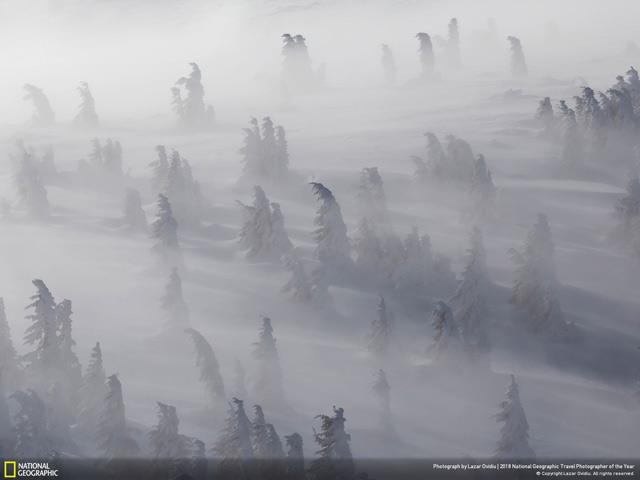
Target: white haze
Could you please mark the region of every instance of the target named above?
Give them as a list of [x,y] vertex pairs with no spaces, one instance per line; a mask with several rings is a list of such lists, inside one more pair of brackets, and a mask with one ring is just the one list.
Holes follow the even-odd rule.
[[[585,82],[597,89],[607,89],[631,64],[640,67],[640,56],[626,54],[627,42],[639,43],[640,3],[629,1],[306,1],[32,1],[0,1],[0,197],[14,202],[12,154],[16,138],[35,146],[54,145],[58,170],[75,170],[79,159],[87,156],[93,136],[118,138],[124,148],[124,168],[144,186],[157,143],[175,147],[188,159],[218,215],[209,237],[186,235],[184,290],[193,325],[212,342],[230,391],[236,358],[251,372],[251,345],[257,338],[261,314],[272,317],[284,374],[286,395],[295,413],[271,418],[281,435],[301,432],[308,456],[315,450],[312,435],[315,414],[330,412],[333,404],[344,407],[355,456],[491,456],[500,428],[492,417],[504,395],[509,372],[517,375],[531,430],[531,445],[539,456],[638,456],[640,415],[630,392],[640,369],[640,316],[638,265],[600,242],[614,223],[612,208],[624,187],[624,176],[607,182],[558,180],[545,173],[545,166],[558,154],[554,147],[530,137],[511,136],[504,132],[533,116],[539,97],[571,98]],[[538,211],[548,214],[555,239],[561,304],[568,317],[592,333],[585,357],[573,349],[564,356],[559,346],[547,351],[522,339],[496,338],[490,374],[460,382],[443,379],[422,367],[431,338],[430,309],[420,313],[391,302],[398,318],[397,361],[388,370],[399,441],[389,445],[376,431],[377,412],[370,390],[374,370],[362,346],[376,310],[376,293],[332,288],[338,314],[332,320],[290,302],[278,291],[289,275],[278,265],[246,263],[232,241],[242,221],[235,200],[250,201],[250,191],[235,188],[241,169],[239,149],[249,117],[269,116],[287,129],[292,168],[331,187],[341,205],[351,236],[359,220],[353,197],[360,168],[377,165],[383,176],[395,230],[404,235],[415,225],[431,236],[435,251],[451,256],[457,274],[468,242],[468,228],[452,200],[415,202],[402,193],[404,178],[413,172],[409,156],[424,154],[424,131],[456,134],[486,156],[501,196],[501,225],[484,230],[491,279],[502,288],[495,315],[508,315],[508,291],[514,276],[507,249],[520,246]],[[0,223],[0,296],[4,298],[14,343],[23,352],[21,337],[28,323],[23,310],[33,292],[32,278],[43,278],[57,299],[73,300],[75,348],[84,366],[94,342],[101,341],[108,373],[120,373],[129,420],[147,426],[156,423],[155,401],[177,405],[182,432],[200,437],[210,446],[218,434],[224,418],[208,418],[191,344],[180,336],[171,342],[159,335],[164,323],[159,306],[167,275],[156,268],[149,238],[115,233],[105,221],[121,215],[122,195],[89,188],[47,186],[54,219],[49,225],[25,222]],[[421,30],[445,37],[448,20],[455,15],[460,23],[463,69],[441,72],[442,80],[427,88],[381,89],[380,44],[388,43],[394,51],[401,85],[420,74],[415,34]],[[169,90],[178,77],[188,74],[190,61],[202,68],[206,102],[215,106],[218,125],[209,133],[188,134],[174,129]],[[280,89],[281,33],[304,34],[315,66],[326,63],[327,89],[284,100]],[[311,192],[289,196],[265,189],[268,196],[282,203],[290,238],[307,254],[311,254],[314,204]],[[28,126],[31,104],[22,100],[24,82],[44,89],[62,126],[38,130]],[[80,103],[75,88],[81,80],[90,83],[102,127],[94,132],[74,131],[69,125]],[[521,38],[531,75],[526,83],[510,80],[507,34]],[[513,87],[532,97],[513,101],[491,100]],[[498,43],[486,39],[488,18],[496,19]],[[155,214],[154,197],[142,194],[148,219]]]

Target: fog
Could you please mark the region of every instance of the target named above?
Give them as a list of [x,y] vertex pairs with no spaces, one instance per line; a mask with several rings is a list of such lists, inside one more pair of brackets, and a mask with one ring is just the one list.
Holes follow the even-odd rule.
[[[68,386],[66,369],[42,374],[32,357],[21,357],[43,344],[23,342],[35,279],[43,279],[57,303],[72,300],[73,348],[85,378],[93,346],[100,341],[106,375],[119,374],[129,428],[142,457],[158,457],[149,433],[158,422],[157,401],[176,407],[181,434],[204,441],[208,457],[223,431],[231,399],[241,395],[249,419],[258,403],[281,436],[300,433],[308,466],[319,449],[312,429],[321,430],[318,414],[334,415],[333,406],[343,408],[357,472],[360,458],[446,458],[529,457],[525,444],[540,458],[635,458],[640,444],[640,302],[640,192],[631,187],[640,157],[640,93],[628,67],[640,68],[639,4],[629,1],[303,1],[0,1],[0,291],[11,336],[0,339],[4,349],[10,340],[18,353],[0,358],[18,372],[3,379],[12,425],[0,439],[19,437],[17,391],[36,390],[48,406],[56,378],[71,391],[65,405],[76,413],[86,406],[86,388]],[[14,455],[41,457],[49,450],[78,457],[109,457],[75,413],[65,421],[65,443],[52,433],[49,446]],[[499,413],[513,374],[529,433],[516,432],[513,451],[502,451]],[[213,400],[201,375],[188,327],[198,330],[213,347],[226,393]],[[157,144],[178,152],[181,187],[157,173]],[[279,367],[255,353],[263,317],[271,318]],[[159,192],[167,195],[177,219],[178,248],[169,244],[167,222],[156,225]],[[379,322],[380,295],[393,315],[384,354],[371,347]],[[287,58],[283,34],[304,35],[310,61]],[[56,117],[52,123],[25,95],[25,83],[43,90]],[[76,87],[86,81],[95,102],[96,125],[75,116],[88,108]],[[520,39],[527,72],[514,70],[508,35]],[[128,212],[145,212],[148,228],[123,213],[127,188],[139,192],[140,206],[127,195]],[[382,367],[390,385],[390,403],[371,389]],[[433,67],[419,51],[418,31],[428,33],[433,44]],[[459,28],[459,66],[453,59],[448,24],[455,17]],[[600,114],[579,105],[584,86],[595,90]],[[307,294],[297,277],[293,291],[283,292],[295,263],[306,275]],[[289,243],[277,238],[276,215],[269,202],[279,202]],[[392,82],[385,81],[381,44],[393,53]],[[446,153],[440,168],[425,132],[434,133]],[[470,174],[447,173],[455,158],[470,162]],[[181,279],[183,303],[168,285],[173,267]],[[263,125],[264,116],[287,131],[284,147],[279,135]],[[237,388],[237,362],[246,369],[246,393]],[[543,98],[550,97],[553,113],[535,115]],[[281,393],[263,385],[280,381],[268,368],[281,369]],[[463,139],[473,152],[469,160],[461,147],[446,135]],[[254,185],[260,185],[269,200],[254,203]],[[47,170],[43,159],[52,147],[56,171]],[[315,192],[309,182],[320,182],[334,197]],[[362,171],[376,166],[383,186]],[[451,305],[451,315],[438,309],[438,300]],[[113,152],[107,139],[119,142],[122,155]],[[474,290],[464,297],[466,271]],[[252,117],[260,124],[257,140],[252,136]],[[172,103],[172,86],[181,89],[178,103]],[[372,228],[371,238],[363,234],[362,218]],[[563,98],[573,113],[560,110]]]

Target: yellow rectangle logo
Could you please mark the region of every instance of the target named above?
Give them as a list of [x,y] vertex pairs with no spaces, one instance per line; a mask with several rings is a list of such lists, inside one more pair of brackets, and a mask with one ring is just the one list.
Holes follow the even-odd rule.
[[4,461],[4,478],[7,479],[12,479],[17,477],[17,470],[16,461]]

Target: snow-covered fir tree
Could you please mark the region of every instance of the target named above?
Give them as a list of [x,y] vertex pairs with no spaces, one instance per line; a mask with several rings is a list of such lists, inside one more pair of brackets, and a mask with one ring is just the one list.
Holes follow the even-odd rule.
[[[447,179],[448,161],[445,151],[438,137],[433,132],[427,132],[423,135],[427,138],[427,145],[426,147],[427,153],[426,174],[437,180],[443,180]],[[424,172],[417,177],[424,176]]]
[[374,382],[372,386],[372,391],[378,404],[379,410],[379,415],[380,427],[383,432],[389,433],[394,431],[391,412],[391,388],[384,370],[380,369],[376,372]]
[[489,322],[488,300],[487,296],[490,283],[486,262],[486,255],[480,228],[474,227],[471,234],[470,243],[464,268],[458,287],[450,302],[456,323],[459,329],[464,346],[473,357],[487,352],[490,347],[488,334]]
[[213,450],[219,460],[216,474],[216,478],[247,480],[251,477],[251,464],[247,461],[253,459],[253,451],[251,439],[252,425],[245,412],[243,401],[234,397],[229,405],[229,411],[222,434],[215,444]]
[[14,416],[13,420],[14,428],[13,433],[15,441],[14,454],[17,458],[47,458],[51,456],[53,447],[47,426],[47,415],[46,406],[44,402],[36,392],[32,390],[25,391],[19,390],[14,393],[10,396],[18,405],[18,409]]
[[460,332],[455,320],[453,313],[449,305],[442,301],[438,301],[435,305],[432,314],[432,322],[434,333],[433,339],[428,351],[434,362],[439,365],[448,366],[457,366],[461,360],[460,356],[462,352],[462,344]]
[[563,133],[562,158],[563,164],[569,168],[573,169],[581,165],[584,160],[584,155],[583,140],[576,119],[574,109],[567,109],[562,112],[562,135]]
[[87,83],[82,81],[77,88],[81,101],[78,112],[74,119],[74,123],[79,126],[86,127],[93,127],[97,126],[99,122],[95,107],[95,101]]
[[255,380],[253,385],[255,397],[263,404],[272,409],[281,410],[285,404],[282,373],[278,352],[276,345],[276,341],[273,335],[273,329],[270,318],[264,317],[262,321],[258,342],[254,343],[253,356],[257,364]]
[[446,50],[447,56],[447,61],[450,67],[454,68],[458,68],[461,62],[460,53],[460,42],[458,21],[456,18],[452,18],[448,25],[448,37]]
[[[215,118],[213,107],[204,103],[204,88],[202,84],[202,76],[200,67],[194,62],[190,63],[191,71],[188,77],[182,77],[177,80],[172,90],[174,112],[177,114],[181,125],[191,128],[198,128],[207,127],[213,125]],[[180,89],[181,87],[185,89],[186,96],[183,96]]]
[[152,249],[157,253],[165,265],[170,266],[180,266],[182,262],[179,242],[177,233],[178,229],[178,223],[174,217],[171,205],[167,196],[159,193],[157,202],[158,208],[158,212],[156,220],[152,223],[152,238],[156,239],[156,243]]
[[196,356],[196,365],[200,371],[200,381],[204,384],[208,397],[214,407],[221,405],[225,400],[225,390],[224,383],[217,358],[211,345],[200,332],[192,328],[189,328],[184,331],[190,335],[194,343]]
[[189,445],[188,438],[179,433],[179,420],[175,406],[168,405],[161,402],[157,402],[158,422],[151,430],[148,435],[152,454],[154,461],[154,465],[152,469],[155,475],[162,476],[169,478],[177,478],[181,474],[185,475],[189,473],[190,465],[187,459],[189,452]]
[[288,143],[284,127],[275,125],[269,116],[263,118],[261,127],[256,118],[250,118],[250,128],[242,129],[245,135],[243,147],[239,151],[243,157],[243,169],[241,181],[246,182],[264,182],[276,184],[286,181],[289,175],[289,160]]
[[261,187],[256,185],[253,189],[253,204],[250,206],[238,202],[243,209],[245,220],[239,234],[240,247],[244,250],[247,259],[269,259],[272,255],[272,234],[271,213],[269,201],[264,191]]
[[473,175],[471,183],[471,196],[473,207],[473,217],[479,220],[486,220],[491,218],[495,206],[496,190],[490,170],[487,167],[484,156],[480,154],[475,162]]
[[347,480],[353,478],[355,473],[355,468],[349,443],[352,437],[345,430],[345,424],[344,409],[333,407],[334,415],[330,416],[322,414],[315,417],[321,419],[320,432],[314,431],[314,438],[319,447],[315,454],[319,456],[311,462],[308,472],[312,480]]
[[263,459],[269,458],[268,443],[268,436],[267,425],[262,407],[259,405],[254,405],[254,418],[251,425],[251,439],[254,458]]
[[25,308],[32,311],[25,317],[32,322],[25,332],[24,339],[25,344],[36,348],[24,356],[28,368],[37,373],[49,377],[52,373],[58,374],[58,367],[60,359],[60,344],[58,334],[58,324],[56,314],[56,303],[53,296],[43,281],[35,278],[32,282],[38,292],[29,298],[32,302]]
[[14,387],[17,386],[19,371],[19,360],[11,338],[10,330],[5,310],[4,299],[0,296],[0,381],[6,386]]
[[82,372],[80,363],[74,351],[76,343],[73,338],[72,333],[72,301],[65,299],[56,306],[56,319],[59,350],[59,367],[61,375],[62,387],[65,393],[69,395],[69,399],[74,399],[75,404],[75,394],[81,386],[82,382]]
[[435,65],[435,61],[433,47],[430,35],[424,32],[420,32],[415,35],[419,42],[419,49],[418,49],[423,78],[427,78],[433,76]]
[[311,283],[306,273],[303,263],[294,249],[290,254],[283,256],[283,262],[285,266],[290,273],[290,277],[286,283],[282,286],[281,291],[284,293],[288,293],[294,301],[304,303],[311,301],[313,297]]
[[390,48],[387,44],[382,44],[382,51],[381,62],[383,74],[384,82],[385,86],[391,87],[395,85],[397,72],[395,60],[392,52]]
[[306,474],[303,446],[303,440],[301,435],[297,433],[284,436],[287,449],[286,455],[285,480],[305,480]]
[[446,135],[446,148],[447,163],[446,178],[451,181],[458,181],[466,183],[470,182],[473,176],[474,168],[476,162],[474,154],[472,149],[468,142],[453,135]]
[[371,167],[369,168],[363,168],[360,173],[360,181],[358,187],[357,195],[360,211],[363,218],[367,220],[370,226],[379,232],[383,232],[389,229],[388,221],[389,222],[385,195],[382,177],[380,175],[377,167]]
[[100,342],[97,342],[91,351],[90,359],[83,377],[83,382],[79,394],[80,400],[79,405],[78,424],[84,432],[89,432],[94,435],[100,423],[105,398],[107,394],[106,381],[106,376],[104,368]]
[[393,314],[388,308],[383,296],[380,296],[379,299],[376,318],[372,322],[372,326],[368,344],[368,349],[370,353],[379,359],[383,359],[388,355],[392,334]]
[[149,164],[152,170],[152,178],[151,185],[154,192],[162,192],[168,182],[169,165],[169,161],[165,145],[157,145],[155,148],[158,158]]
[[23,145],[19,144],[18,146],[20,150],[18,162],[18,169],[15,178],[15,184],[19,199],[19,206],[25,209],[29,217],[40,220],[46,219],[50,217],[50,207],[47,195],[47,191],[44,185],[33,151],[27,150]]
[[528,326],[533,332],[542,333],[556,337],[564,336],[567,326],[555,294],[557,283],[554,258],[554,249],[547,217],[541,213],[527,237],[522,250],[511,250],[512,258],[516,266],[516,279],[513,287],[510,301],[516,308],[526,313]]
[[417,227],[413,227],[411,232],[407,236],[403,244],[402,256],[399,263],[393,273],[393,279],[395,286],[399,291],[417,293],[422,293],[428,285],[433,274],[434,270],[434,259],[432,253],[430,239],[428,235],[420,235]]
[[178,151],[173,150],[170,157],[170,162],[166,177],[166,183],[163,189],[163,193],[167,196],[171,204],[174,215],[181,226],[198,227],[201,219],[203,198],[202,198],[199,184],[194,180],[192,171],[189,162],[181,156]]
[[142,207],[142,201],[139,191],[129,187],[125,192],[125,197],[123,207],[123,215],[122,222],[124,226],[133,231],[137,231],[148,232],[148,224],[145,212]]
[[33,103],[34,109],[32,117],[32,121],[35,126],[43,127],[52,126],[55,122],[55,115],[51,107],[49,100],[43,90],[32,84],[26,84],[22,87],[26,92],[23,98],[25,100],[29,100]]
[[108,138],[104,142],[98,138],[94,138],[91,142],[92,150],[89,156],[89,165],[97,175],[101,178],[105,175],[109,175],[113,177],[119,177],[123,176],[123,150],[119,141]]
[[520,39],[516,37],[512,36],[508,36],[507,39],[509,42],[511,50],[511,73],[514,78],[522,78],[528,76],[528,71],[524,54]]
[[332,192],[321,183],[311,182],[312,190],[320,204],[314,220],[315,229],[313,234],[316,245],[315,255],[331,281],[342,275],[351,271],[352,263],[350,252],[351,247],[347,235],[347,228],[342,216],[341,209]]
[[189,324],[190,316],[188,307],[183,297],[182,281],[177,268],[173,268],[169,276],[169,280],[165,288],[165,292],[161,299],[161,307],[164,312],[167,322],[168,328],[183,328]]
[[131,436],[128,429],[125,413],[125,407],[121,383],[116,375],[112,375],[107,378],[107,394],[104,400],[102,413],[100,423],[98,427],[98,440],[102,458],[109,460],[114,460],[135,457],[139,451],[139,447],[136,442]]
[[535,454],[529,443],[529,425],[520,399],[519,388],[514,376],[510,375],[510,384],[506,393],[506,399],[500,403],[500,410],[496,417],[497,421],[502,424],[500,431],[500,436],[495,453],[497,458],[510,458],[521,459],[534,458]]
[[288,236],[285,225],[285,220],[279,203],[275,202],[271,202],[271,240],[272,250],[278,255],[282,256],[288,253],[293,249],[293,245]]
[[320,83],[312,67],[312,63],[306,43],[306,39],[301,34],[293,35],[286,33],[281,36],[283,41],[282,54],[283,58],[282,69],[282,78],[283,82],[289,90],[298,91],[306,91]]
[[535,119],[542,128],[542,135],[549,137],[555,136],[556,120],[550,97],[545,97],[539,101]]

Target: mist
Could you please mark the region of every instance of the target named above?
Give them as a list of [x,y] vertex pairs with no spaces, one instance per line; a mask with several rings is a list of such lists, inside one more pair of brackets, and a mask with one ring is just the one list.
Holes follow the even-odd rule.
[[[356,478],[368,459],[638,458],[640,414],[640,183],[639,5],[628,1],[303,1],[4,1],[0,1],[0,294],[0,457],[12,458],[179,459],[153,478],[206,478],[196,459],[230,460],[218,478]],[[258,462],[252,477],[237,466],[249,458]],[[323,457],[336,459],[334,477],[324,471]],[[38,427],[42,434],[27,440],[23,430]],[[294,432],[301,436],[305,461],[299,455]],[[112,461],[104,471],[124,479]],[[261,422],[253,407],[260,404],[267,422]]]

